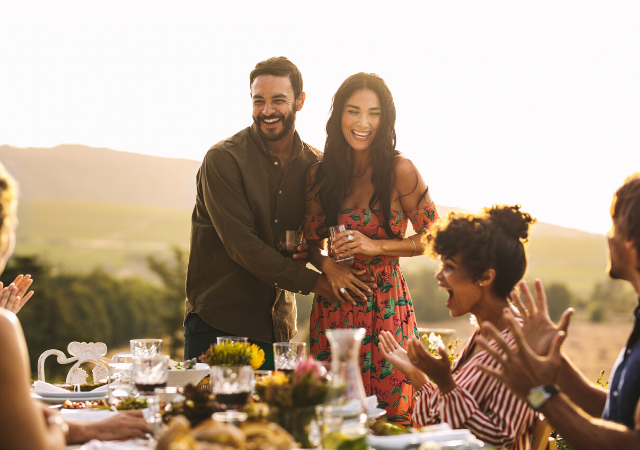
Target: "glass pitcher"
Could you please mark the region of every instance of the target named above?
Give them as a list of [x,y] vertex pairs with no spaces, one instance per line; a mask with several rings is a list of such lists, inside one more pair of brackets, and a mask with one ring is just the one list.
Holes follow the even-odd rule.
[[[329,403],[327,412],[332,411],[333,421],[325,416],[325,424],[331,423],[332,425],[323,429],[323,448],[327,449],[348,448],[353,449],[366,448],[367,405],[360,367],[359,358],[361,343],[365,335],[365,330],[361,328],[353,328],[349,329],[327,330],[327,337],[331,345],[332,361],[332,377],[333,395]],[[335,420],[336,411],[339,411],[342,420],[338,421]],[[349,441],[348,445],[342,445]]]

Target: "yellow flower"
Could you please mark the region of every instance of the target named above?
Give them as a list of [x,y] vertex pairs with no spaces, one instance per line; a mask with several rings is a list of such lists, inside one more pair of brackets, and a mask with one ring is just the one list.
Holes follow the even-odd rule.
[[260,368],[264,362],[265,358],[264,351],[260,347],[255,344],[251,344],[249,347],[249,351],[251,356],[250,364],[254,370]]

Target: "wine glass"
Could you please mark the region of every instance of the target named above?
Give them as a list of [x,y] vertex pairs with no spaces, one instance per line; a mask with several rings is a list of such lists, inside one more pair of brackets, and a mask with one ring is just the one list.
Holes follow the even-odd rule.
[[294,254],[298,252],[297,247],[305,242],[302,231],[292,230],[286,230],[279,236],[279,240],[275,248],[285,257],[292,258]]
[[162,339],[131,339],[130,344],[131,354],[135,356],[136,355],[144,355],[148,356],[159,355],[161,354],[162,343]]
[[306,343],[279,342],[281,343],[273,343],[274,351],[274,361],[275,369],[287,373],[292,373],[295,369],[301,360],[305,359],[305,355]]

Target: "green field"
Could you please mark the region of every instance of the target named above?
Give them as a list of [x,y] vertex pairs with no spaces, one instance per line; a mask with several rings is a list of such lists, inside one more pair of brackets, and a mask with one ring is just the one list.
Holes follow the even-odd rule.
[[16,253],[21,254],[38,254],[51,263],[67,270],[84,272],[99,266],[119,275],[140,275],[147,278],[145,255],[152,254],[157,256],[170,255],[172,246],[188,247],[190,227],[190,211],[164,209],[131,205],[97,203],[77,201],[22,201],[19,206]]
[[[17,254],[39,254],[53,264],[72,271],[87,271],[98,265],[118,275],[138,275],[148,278],[145,259],[148,254],[170,256],[172,246],[188,247],[190,227],[190,211],[119,204],[111,204],[74,201],[22,201],[19,207],[19,218]],[[564,282],[574,294],[584,297],[589,295],[595,282],[606,279],[606,242],[603,236],[579,234],[573,239],[546,234],[531,236],[529,247],[530,263],[526,279],[532,281],[537,276],[547,283]],[[423,277],[433,277],[436,263],[426,257],[416,258],[403,258],[401,264],[408,278]]]

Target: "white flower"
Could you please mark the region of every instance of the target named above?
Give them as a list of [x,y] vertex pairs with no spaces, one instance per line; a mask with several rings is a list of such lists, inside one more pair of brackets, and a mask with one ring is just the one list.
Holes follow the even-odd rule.
[[432,353],[434,350],[437,354],[437,349],[441,347],[445,348],[444,347],[444,344],[442,340],[440,335],[436,335],[435,333],[431,332],[428,338],[429,345],[429,349]]

